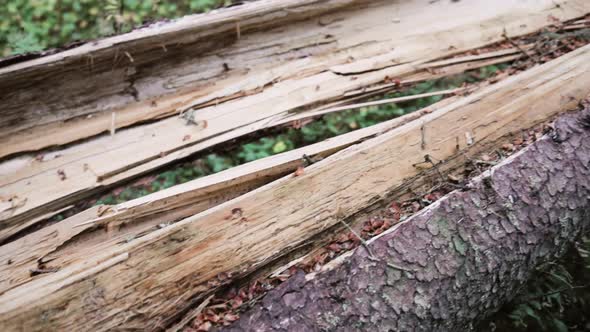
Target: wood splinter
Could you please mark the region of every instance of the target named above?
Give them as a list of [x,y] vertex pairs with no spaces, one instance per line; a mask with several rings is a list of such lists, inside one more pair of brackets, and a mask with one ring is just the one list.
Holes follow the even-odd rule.
[[30,272],[31,277],[34,276],[42,274],[51,273],[53,273],[59,271],[59,268],[55,267],[53,268],[39,268],[31,269]]
[[110,135],[113,136],[115,134],[116,130],[116,112],[112,112],[111,115]]

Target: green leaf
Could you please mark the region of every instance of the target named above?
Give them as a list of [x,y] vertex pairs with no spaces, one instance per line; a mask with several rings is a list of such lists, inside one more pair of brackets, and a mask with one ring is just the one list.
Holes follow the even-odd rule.
[[560,332],[568,332],[569,330],[569,329],[566,324],[562,321],[558,319],[553,319],[552,323],[555,328],[555,331]]
[[272,149],[273,153],[279,153],[283,152],[287,150],[287,145],[281,140],[280,140],[276,142]]
[[41,43],[37,40],[35,36],[30,34],[19,33],[21,34],[9,35],[8,38],[8,42],[13,54],[17,54],[24,53],[39,51],[43,49]]

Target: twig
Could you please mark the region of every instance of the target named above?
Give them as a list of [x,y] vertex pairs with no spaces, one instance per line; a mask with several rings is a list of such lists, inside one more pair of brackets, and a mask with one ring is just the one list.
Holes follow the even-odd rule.
[[457,93],[466,90],[466,88],[457,88],[455,89],[445,90],[407,96],[392,98],[360,103],[341,106],[312,112],[297,114],[291,117],[286,118],[285,122],[289,122],[293,121],[326,114],[331,113],[348,110],[371,106],[375,106],[387,104],[393,104],[393,103],[409,101],[428,97],[444,95]]
[[340,205],[338,205],[336,213],[336,217],[340,223],[342,223],[353,235],[359,239],[362,245],[370,256],[368,257],[374,260],[378,259],[373,255],[373,254],[369,247],[367,242],[349,225],[344,221],[342,215]]
[[263,293],[250,300],[247,302],[245,307],[241,308],[240,309],[241,312],[243,312],[251,308],[261,299],[267,294],[265,293]]
[[411,165],[415,167],[418,165],[428,163],[432,165],[432,167],[436,172],[441,181],[441,185],[447,185],[452,187],[456,189],[461,189],[461,190],[465,189],[465,187],[460,185],[457,185],[446,180],[438,167],[439,163],[438,164],[433,161],[431,156],[429,154],[425,154],[424,157],[425,162],[421,162]]
[[463,155],[475,168],[479,174],[480,175],[484,174],[483,173],[478,164],[465,153],[465,151],[461,151]]
[[480,164],[492,166],[496,166],[498,163],[499,162],[492,161],[488,161],[476,159],[471,161],[474,162],[478,164]]
[[549,292],[534,296],[524,298],[522,302],[527,302],[531,300],[540,298],[563,292],[569,290],[586,288],[590,285],[584,285],[582,286],[574,286],[562,288],[554,291]]
[[134,60],[130,53],[126,51],[124,51],[124,53],[127,57],[132,64],[134,61]]
[[38,274],[53,273],[59,271],[59,268],[55,267],[53,268],[35,268],[30,270],[30,275],[33,276],[40,275]]
[[169,332],[176,332],[181,330],[200,313],[204,310],[204,309],[209,303],[213,297],[215,295],[211,295],[203,301],[199,306],[185,315],[181,321],[166,331]]
[[502,35],[502,37],[503,37],[512,45],[515,47],[528,58],[533,61],[535,62],[539,62],[535,59],[530,55],[523,49],[522,49],[520,45],[518,44],[507,35],[507,32],[505,28]]
[[369,247],[368,243],[351,227],[343,220],[339,217],[336,218],[338,218],[340,223],[341,223],[356,237],[360,240],[362,245],[368,253],[370,258],[374,260],[378,260],[377,259],[373,254]]

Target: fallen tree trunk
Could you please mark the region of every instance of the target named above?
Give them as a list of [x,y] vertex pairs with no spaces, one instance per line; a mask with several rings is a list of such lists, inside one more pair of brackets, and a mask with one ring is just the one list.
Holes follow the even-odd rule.
[[423,162],[425,154],[446,162],[448,168],[462,164],[462,153],[481,152],[502,137],[547,120],[562,111],[572,108],[590,92],[589,61],[590,45],[484,89],[410,123],[342,151],[305,169],[305,173],[296,177],[288,176],[237,198],[165,228],[153,231],[137,238],[110,246],[76,263],[60,267],[59,271],[38,276],[28,283],[7,291],[0,296],[0,319],[7,330],[79,329],[142,328],[154,329],[166,327],[178,313],[230,281],[248,274],[305,244],[312,237],[339,223],[340,217],[349,217],[384,197],[421,171],[413,165]]
[[[10,204],[6,204],[6,208],[0,207],[0,220],[3,216],[12,216],[21,207],[20,202],[34,207],[36,198],[22,193],[26,192],[26,188],[18,187],[24,183],[30,183],[30,178],[44,177],[43,183],[50,183],[56,180],[56,175],[47,171],[54,169],[57,165],[35,165],[39,162],[35,157],[27,160],[23,169],[13,168],[8,161],[5,165],[5,177],[1,177],[0,186],[7,185],[11,181],[23,180],[3,189],[9,194],[3,199],[12,198]],[[429,79],[434,79],[460,73],[472,69],[513,60],[523,56],[518,49],[507,49],[501,51],[487,52],[476,57],[468,56],[455,58],[443,63],[435,63],[431,66],[424,65],[431,71],[417,73],[406,77],[400,84],[409,84]],[[57,213],[53,206],[61,206],[69,202],[66,196],[66,200],[60,199],[54,201],[31,214],[26,213],[22,216],[7,219],[0,227],[0,242],[9,238],[20,231],[44,219],[44,215],[31,219],[27,219],[31,216],[46,212],[50,215]],[[334,151],[344,147],[354,141],[362,139],[384,130],[385,126],[379,126],[354,133],[314,146],[291,152],[292,157],[299,152],[311,155],[317,153],[321,155],[329,151]],[[271,124],[279,125],[323,114],[349,109],[351,105],[337,106],[346,103],[348,99],[330,104],[314,112],[297,113]],[[73,183],[74,188],[68,186],[52,187],[52,196],[39,195],[39,199],[46,200],[86,187],[87,183],[83,182],[69,181],[66,174],[66,180]],[[381,93],[399,85],[390,85],[378,86],[366,92],[366,94]],[[79,200],[84,197],[79,191],[73,200]],[[358,93],[352,92],[350,100],[358,99]],[[99,187],[87,191],[88,195],[100,188]],[[23,159],[18,159],[15,164],[21,164]],[[274,162],[266,160],[271,167]],[[406,98],[414,98],[417,96],[410,96]],[[103,182],[106,187],[109,183]]]
[[[428,113],[422,111],[413,113],[304,147],[258,160],[176,186],[136,199],[116,205],[103,205],[95,206],[81,213],[10,242],[0,247],[0,261],[11,261],[11,264],[0,265],[0,294],[19,285],[32,280],[31,271],[50,261],[55,265],[64,266],[83,259],[97,251],[104,250],[120,242],[137,237],[158,227],[164,227],[208,209],[260,187],[305,166],[306,162],[302,156],[308,156],[310,160],[320,160],[345,148],[400,126]],[[429,107],[430,111],[439,109],[459,98],[451,97]]]
[[564,116],[557,121],[554,132],[474,180],[466,191],[455,191],[416,215],[371,241],[368,245],[338,259],[322,272],[306,276],[300,273],[268,294],[258,306],[226,331],[447,331],[471,330],[475,323],[494,312],[504,303],[512,298],[540,264],[559,258],[576,238],[590,227],[590,107],[584,111]]
[[[50,152],[9,159],[0,165],[0,228],[6,229],[0,238],[5,238],[37,218],[51,213],[99,191],[231,139],[298,118],[301,112],[312,112],[333,103],[350,99],[352,91],[363,96],[365,89],[398,77],[401,81],[440,66],[440,60],[460,52],[503,40],[505,35],[516,36],[530,33],[554,23],[549,17],[567,19],[583,15],[590,11],[590,4],[583,0],[565,1],[558,6],[551,0],[532,2],[514,8],[482,1],[453,3],[453,11],[442,10],[448,5],[421,0],[401,3],[386,1],[374,2],[361,8],[330,13],[328,22],[318,24],[316,17],[294,23],[287,29],[278,28],[252,33],[215,56],[209,54],[197,60],[183,53],[186,62],[178,63],[177,57],[160,56],[161,62],[155,73],[147,70],[142,82],[134,80],[134,88],[140,99],[146,94],[146,100],[131,101],[129,96],[120,104],[105,109],[99,105],[96,117],[86,118],[86,112],[80,121],[66,121],[60,130],[31,131],[28,138],[14,134],[2,139],[0,156],[73,141],[79,133],[93,134],[112,129],[115,135],[102,137]],[[151,64],[136,65],[138,55],[129,50],[132,62],[121,48],[107,50],[112,53],[122,52],[124,61],[119,71],[134,73]],[[24,104],[13,98],[7,98],[7,102],[21,104],[38,111],[37,104],[31,106],[30,100],[42,100],[14,90],[8,97],[16,95],[29,98]],[[160,121],[116,131],[117,123],[128,124],[168,116]],[[85,99],[60,97],[59,101],[81,101],[84,108],[94,104]],[[179,84],[171,93],[161,95],[162,85]],[[109,84],[100,85],[117,91],[106,91],[119,97],[121,87]],[[223,61],[230,61],[229,66],[246,66],[226,73]],[[94,91],[90,96],[105,102],[108,98]],[[87,89],[81,92],[65,87],[65,91],[87,96]],[[397,12],[402,18],[401,22],[391,19],[390,12]],[[203,69],[204,65],[217,68],[215,74]],[[183,110],[185,119],[172,116]],[[129,76],[121,79],[127,88]],[[323,6],[334,1],[319,1]],[[450,16],[440,18],[441,11]],[[88,74],[81,74],[85,83]],[[51,71],[60,66],[49,66]],[[111,76],[111,70],[102,68]],[[195,52],[190,47],[185,52]]]
[[[391,59],[401,62],[413,61],[426,55],[436,58],[440,52],[450,53],[475,47],[467,45],[476,41],[479,46],[500,40],[503,27],[512,36],[530,33],[553,23],[546,15],[563,21],[586,14],[590,8],[583,0],[553,2],[546,0],[516,6],[510,1],[491,6],[483,0],[467,3],[435,3],[419,0],[401,2],[356,0],[264,0],[207,14],[189,16],[170,23],[161,23],[126,34],[87,43],[75,48],[37,59],[0,68],[0,91],[6,91],[0,98],[3,108],[0,123],[0,157],[15,153],[68,143],[114,129],[126,127],[143,121],[170,116],[191,105],[219,104],[246,94],[254,94],[278,82],[301,75],[312,76],[336,66],[351,74],[348,63],[354,57],[354,66],[366,71],[392,65]],[[434,42],[439,42],[444,34],[459,25],[486,21],[490,23],[478,27],[482,35],[465,32],[466,26],[456,30],[467,37],[457,41],[452,52],[443,47],[427,47],[420,39],[432,40],[432,34],[438,35]],[[396,43],[394,53],[384,43]],[[112,121],[112,112],[116,112],[116,120]]]
[[[251,55],[246,57],[239,53],[258,52],[267,64],[277,65],[275,52],[285,52],[289,47],[314,49],[309,37],[293,34],[289,45],[281,46],[261,39],[259,47],[249,45],[247,35],[254,33],[313,19],[325,14],[368,6],[367,0],[264,0],[240,6],[184,17],[171,22],[160,22],[125,34],[86,43],[68,50],[49,52],[32,61],[28,55],[0,62],[0,91],[10,92],[0,96],[0,103],[4,105],[0,122],[0,140],[7,143],[0,148],[0,157],[16,152],[33,150],[58,144],[63,144],[111,130],[111,111],[117,111],[119,116],[113,127],[121,128],[138,122],[174,114],[179,102],[186,98],[195,98],[210,95],[212,85],[223,84],[243,78],[255,66],[260,65],[260,60]],[[325,48],[326,40],[319,48]],[[159,101],[154,105],[149,105],[155,100]],[[224,70],[224,62],[229,68]]]

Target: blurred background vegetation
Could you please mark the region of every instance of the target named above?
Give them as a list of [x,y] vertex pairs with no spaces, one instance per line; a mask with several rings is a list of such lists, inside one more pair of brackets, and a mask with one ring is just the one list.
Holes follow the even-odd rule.
[[[0,56],[5,56],[63,46],[79,40],[93,39],[129,31],[134,27],[154,21],[203,12],[239,1],[233,0],[145,0],[0,0]],[[399,104],[370,107],[327,115],[300,128],[282,128],[269,132],[266,136],[249,141],[226,151],[205,154],[173,166],[138,183],[120,188],[98,199],[96,203],[116,204],[244,163],[313,143],[354,130],[372,125],[425,107],[441,99],[437,96]],[[587,287],[590,276],[590,240],[584,237],[567,253],[564,259],[542,266],[516,299],[504,306],[498,314],[478,326],[475,330],[486,331],[590,331],[590,292]],[[510,64],[487,67],[450,78],[422,83],[407,89],[384,96],[390,98],[452,88],[487,78]]]
[[221,6],[230,4],[232,0],[177,0],[173,1],[149,0],[0,0],[0,55],[4,56],[62,46],[75,41],[95,38],[129,31],[133,27],[152,21],[178,17],[189,14],[203,12]]
[[[420,109],[441,100],[443,96],[432,96],[402,103],[368,107],[329,114],[299,128],[289,127],[276,128],[268,132],[262,137],[251,140],[242,140],[240,145],[227,149],[219,149],[215,152],[178,164],[155,176],[152,181],[141,181],[137,184],[122,188],[101,198],[96,204],[117,204],[203,176],[221,171],[241,164],[311,144],[358,129],[370,126]],[[399,92],[387,94],[385,98],[392,98],[460,87],[464,82],[474,82],[488,76],[497,71],[499,67],[491,66],[470,73],[433,81],[423,82]]]

